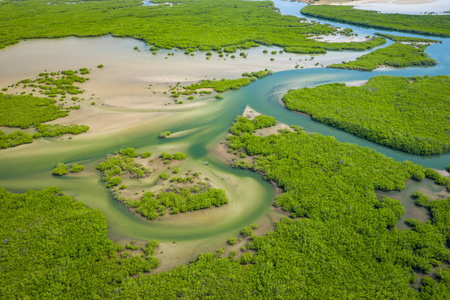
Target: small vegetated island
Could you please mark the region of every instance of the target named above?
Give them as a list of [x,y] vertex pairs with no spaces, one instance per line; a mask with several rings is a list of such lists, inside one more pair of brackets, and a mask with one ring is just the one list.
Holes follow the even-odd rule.
[[185,91],[184,94],[188,94],[192,93],[196,90],[209,88],[219,93],[225,92],[229,90],[235,90],[239,89],[244,86],[248,85],[252,82],[256,80],[273,74],[272,71],[266,69],[258,72],[252,72],[250,73],[246,72],[242,74],[242,78],[238,79],[232,79],[210,80],[203,80],[199,83],[196,83],[188,86],[184,86]]
[[376,28],[400,31],[446,37],[450,37],[450,15],[416,15],[394,14],[385,14],[374,11],[355,9],[351,6],[335,5],[309,5],[304,7],[301,11],[304,15],[322,18],[351,24],[368,26]]
[[[33,142],[33,139],[44,137],[56,137],[66,134],[71,134],[75,135],[83,133],[87,131],[89,127],[85,125],[75,125],[41,124],[49,121],[68,116],[70,110],[76,109],[80,109],[80,105],[75,103],[80,101],[79,97],[74,96],[84,92],[74,83],[82,83],[89,79],[83,75],[89,74],[89,70],[84,67],[77,71],[67,70],[56,72],[49,72],[40,73],[38,78],[34,80],[26,79],[1,89],[4,92],[18,91],[20,87],[21,95],[0,93],[0,126],[13,127],[24,129],[33,127],[37,130],[33,135],[20,130],[7,134],[0,130],[0,149],[3,149]],[[73,95],[69,101],[67,95]],[[59,105],[57,100],[59,96]]]
[[[131,37],[143,40],[154,47],[154,52],[161,48],[177,48],[194,50],[235,52],[239,49],[247,49],[261,45],[268,45],[284,47],[296,47],[295,52],[304,53],[312,53],[311,48],[321,52],[328,50],[365,50],[384,44],[386,39],[378,37],[359,43],[326,43],[307,38],[316,35],[338,34],[340,30],[329,25],[312,22],[291,16],[284,16],[278,13],[272,2],[266,1],[259,2],[240,0],[175,0],[169,1],[171,5],[142,6],[142,0],[112,0],[90,1],[74,0],[69,2],[62,0],[37,0],[21,1],[5,0],[0,2],[0,28],[5,29],[0,32],[0,48],[16,43],[21,39],[42,38],[57,38],[70,36],[85,37],[106,35],[111,34],[118,37]],[[154,1],[156,5],[164,2]]]
[[288,109],[306,113],[315,120],[351,133],[388,147],[417,155],[432,155],[444,153],[450,151],[450,124],[449,120],[450,110],[450,100],[448,96],[450,92],[450,76],[443,75],[431,77],[409,77],[377,76],[370,79],[363,87],[348,87],[342,83],[328,84],[310,88],[304,88],[297,90],[291,90],[283,97],[283,101]]
[[330,68],[347,69],[365,71],[372,71],[377,68],[382,66],[395,67],[429,66],[437,65],[437,61],[429,57],[424,51],[431,43],[439,43],[440,41],[410,37],[401,37],[389,35],[382,35],[397,42],[385,48],[379,49],[357,58],[356,61],[344,62],[337,64],[333,64],[326,66]]
[[[353,298],[426,299],[445,298],[449,291],[450,268],[441,265],[450,262],[450,251],[447,247],[450,241],[450,198],[442,200],[430,200],[419,194],[415,194],[417,203],[429,209],[431,222],[423,223],[417,220],[407,220],[411,230],[397,230],[396,223],[405,210],[398,201],[388,198],[378,199],[374,189],[401,190],[409,178],[447,179],[436,172],[408,162],[397,162],[371,149],[339,142],[334,138],[305,132],[297,127],[266,136],[256,136],[254,131],[275,126],[274,118],[262,116],[251,120],[239,116],[230,130],[228,147],[253,159],[247,167],[273,181],[284,190],[274,203],[292,214],[293,219],[285,218],[276,224],[276,229],[263,236],[252,236],[242,258],[222,257],[223,250],[203,255],[188,265],[178,267],[166,272],[144,276],[131,276],[152,269],[157,263],[151,256],[157,243],[151,241],[144,248],[144,253],[123,259],[126,254],[117,255],[117,247],[106,238],[106,220],[98,210],[91,210],[54,189],[15,194],[0,189],[2,211],[0,239],[3,271],[0,280],[3,296],[39,296],[56,297],[61,294],[68,298],[105,297],[136,298],[224,298],[284,298],[309,299],[311,295],[332,295],[337,298]],[[133,149],[124,149],[110,158],[128,162],[139,157]],[[113,162],[115,172],[123,172],[122,165]],[[98,168],[110,171],[106,162]],[[165,154],[163,159],[168,160],[176,154]],[[250,234],[247,226],[241,234]],[[22,279],[15,281],[9,279],[17,276]],[[425,276],[419,283],[417,275]],[[131,243],[127,247],[132,249],[136,246]],[[130,167],[133,171],[136,176],[141,174]],[[233,244],[234,238],[227,242]]]
[[[185,102],[178,100],[181,95],[188,96],[187,100],[195,100],[194,94],[202,96],[205,95],[210,95],[213,91],[217,93],[222,93],[231,90],[237,90],[243,87],[248,85],[255,80],[260,79],[273,74],[273,72],[267,69],[256,72],[246,72],[242,74],[242,78],[236,79],[227,79],[223,78],[220,80],[203,80],[198,83],[195,83],[188,86],[182,86],[178,82],[177,85],[170,88],[171,97],[175,99],[175,103],[179,104],[183,104]],[[161,132],[160,138],[164,138],[170,135],[169,131]],[[221,99],[223,98],[220,94],[216,94],[216,99]]]
[[[117,154],[108,156],[106,160],[98,165],[97,169],[103,172],[103,181],[107,182],[107,187],[110,188],[115,198],[129,208],[147,218],[153,220],[166,214],[167,209],[172,214],[209,208],[214,205],[218,207],[229,202],[223,189],[212,188],[208,178],[201,179],[201,175],[197,172],[192,172],[188,170],[183,175],[179,174],[182,163],[186,156],[183,152],[171,154],[164,152],[157,158],[147,159],[153,154],[149,151],[139,154],[132,148],[120,149]],[[142,184],[135,188],[137,181],[149,182],[150,189],[142,191]],[[148,181],[152,179],[153,185]]]
[[84,170],[84,165],[79,164],[75,163],[71,164],[70,169],[69,166],[63,163],[58,163],[55,168],[54,170],[53,168],[52,174],[58,176],[62,176],[66,175],[70,172],[71,173],[78,173]]

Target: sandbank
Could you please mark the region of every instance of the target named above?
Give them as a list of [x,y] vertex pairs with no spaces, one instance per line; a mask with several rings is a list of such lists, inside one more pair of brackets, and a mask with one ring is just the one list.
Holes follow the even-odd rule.
[[383,13],[390,13],[413,14],[423,14],[430,13],[441,14],[445,12],[450,12],[450,2],[446,0],[359,0],[355,1],[335,1],[329,2],[326,4],[341,5],[352,5],[356,9],[377,11]]
[[[174,99],[170,97],[170,88],[177,85],[186,86],[204,79],[227,79],[240,78],[242,73],[269,69],[275,72],[295,69],[296,64],[304,68],[320,67],[346,60],[351,60],[365,53],[357,52],[330,52],[325,55],[302,55],[286,53],[278,54],[279,47],[261,47],[244,50],[248,58],[241,58],[238,53],[233,53],[237,58],[226,57],[220,58],[216,52],[207,60],[204,52],[195,51],[194,56],[185,55],[183,50],[161,50],[155,55],[148,51],[149,47],[140,41],[129,38],[114,38],[110,36],[92,38],[75,38],[27,40],[0,50],[0,87],[5,87],[27,78],[34,79],[41,72],[48,72],[86,67],[90,70],[89,81],[79,85],[85,92],[76,96],[85,100],[74,103],[81,106],[80,110],[72,111],[68,117],[56,120],[50,123],[67,124],[85,124],[91,127],[87,135],[103,133],[120,129],[137,126],[142,122],[156,120],[163,115],[173,114],[200,106],[216,100],[214,93],[209,96],[192,95],[196,98],[190,102],[183,94],[178,98],[183,104],[175,104]],[[8,92],[20,94],[23,90],[10,88]],[[276,56],[269,53],[274,50],[278,50]],[[263,49],[269,49],[268,55],[263,53]],[[105,65],[100,70],[96,67],[100,64]],[[137,46],[141,51],[133,50]]]
[[342,43],[358,42],[362,42],[371,40],[371,37],[367,38],[363,36],[357,36],[353,35],[349,36],[341,35],[322,35],[318,36],[311,37],[311,38],[316,40],[319,41],[327,43],[333,43],[340,42],[338,43],[344,42]]
[[363,86],[369,81],[367,80],[354,80],[356,81],[345,82],[345,85],[350,87],[351,86]]

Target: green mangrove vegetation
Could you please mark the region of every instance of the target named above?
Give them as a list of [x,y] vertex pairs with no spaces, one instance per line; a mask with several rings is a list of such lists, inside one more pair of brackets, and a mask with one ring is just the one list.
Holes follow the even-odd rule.
[[72,173],[78,173],[84,170],[85,169],[84,165],[80,165],[80,164],[75,163],[71,166],[70,171]]
[[55,168],[52,172],[54,175],[61,176],[68,174],[70,168],[62,163],[58,163],[56,167]]
[[56,137],[60,136],[64,134],[69,134],[76,135],[87,132],[89,130],[89,126],[85,125],[73,125],[75,124],[67,125],[61,125],[57,124],[53,125],[47,124],[40,124],[36,126],[38,133],[33,134],[33,138],[48,137]]
[[[135,241],[121,247],[107,239],[107,223],[100,211],[87,209],[81,202],[75,202],[55,188],[18,195],[0,189],[2,211],[0,232],[2,272],[0,278],[2,296],[57,297],[61,295],[77,298],[95,297],[102,298],[224,298],[283,298],[310,299],[312,295],[332,295],[337,298],[359,298],[420,299],[445,298],[448,293],[448,267],[441,265],[450,262],[448,239],[450,199],[417,202],[431,209],[431,222],[424,223],[408,219],[409,229],[401,231],[395,227],[404,210],[398,201],[388,198],[377,199],[375,189],[391,190],[404,188],[404,182],[419,171],[436,178],[432,171],[409,162],[397,162],[371,149],[338,142],[332,137],[306,133],[297,127],[264,137],[253,135],[252,121],[237,117],[234,127],[242,129],[228,137],[229,147],[246,153],[254,158],[250,168],[283,188],[284,192],[276,199],[275,204],[290,212],[295,219],[284,218],[276,224],[276,229],[263,236],[252,235],[255,224],[243,228],[243,234],[250,236],[250,243],[242,247],[240,258],[235,258],[236,250],[222,257],[224,250],[201,255],[190,263],[162,273],[142,275],[159,264],[152,256],[158,244],[155,240],[139,248]],[[115,159],[134,159],[136,150],[127,148],[117,153]],[[236,244],[237,238],[229,238],[228,244]],[[11,282],[12,276],[18,276],[22,279]],[[416,278],[419,274],[425,277],[421,282]],[[188,191],[177,189],[180,193]]]
[[171,133],[170,131],[165,131],[161,132],[159,136],[160,138],[164,138],[168,137]]
[[[56,187],[19,194],[0,189],[0,298],[51,299],[297,299],[447,299],[450,291],[450,198],[433,200],[418,191],[412,195],[416,204],[429,212],[430,221],[406,220],[407,228],[401,231],[397,225],[405,210],[399,201],[376,195],[376,191],[403,190],[407,180],[428,178],[450,190],[450,178],[435,170],[406,161],[400,163],[372,149],[337,141],[334,137],[305,132],[301,127],[281,124],[271,116],[258,115],[253,118],[238,116],[230,127],[224,146],[231,157],[233,166],[258,173],[278,189],[273,206],[287,214],[266,234],[259,236],[258,224],[242,224],[232,233],[225,231],[217,235],[223,247],[214,253],[201,254],[189,263],[163,272],[151,273],[160,264],[154,254],[173,250],[155,240],[127,240],[121,245],[108,239],[108,222],[100,210],[87,208],[84,203],[65,195]],[[339,33],[334,27],[279,14],[271,1],[218,0],[152,0],[155,5],[143,6],[141,0],[30,0],[26,1],[2,0],[0,6],[0,49],[24,39],[107,35],[133,37],[151,44],[153,53],[162,48],[183,48],[188,55],[199,49],[209,58],[213,51],[229,53],[262,45],[282,47],[284,52],[323,53],[329,50],[365,50],[383,44],[386,37],[397,41],[394,45],[374,54],[363,67],[369,69],[377,63],[411,63],[413,54],[423,62],[432,62],[424,53],[425,45],[404,45],[399,42],[428,43],[432,41],[384,35],[361,43],[324,43],[313,39],[318,36]],[[414,154],[431,155],[450,151],[450,76],[403,77],[376,76],[360,87],[347,87],[341,83],[289,91],[283,98],[287,108],[309,114],[313,119],[387,146]],[[199,171],[189,169],[206,156],[198,146],[220,131],[218,127],[208,135],[197,134],[195,124],[186,117],[186,125],[179,127],[160,123],[180,132],[193,132],[198,144],[169,140],[158,140],[165,145],[156,153],[126,147],[108,156],[96,166],[114,198],[132,212],[154,221],[164,216],[221,206],[228,203],[226,191]],[[83,68],[76,71],[44,72],[35,81],[28,79],[3,88],[3,93],[23,89],[24,95],[0,95],[0,125],[37,131],[0,132],[0,149],[32,142],[34,138],[84,133],[90,128],[84,125],[43,124],[65,116],[81,106],[67,107],[68,93],[74,102],[83,90],[73,85],[88,80],[89,69]],[[321,6],[310,11],[348,12],[355,22],[388,26],[398,30],[421,30],[434,35],[450,35],[448,18],[361,13],[346,7],[330,8]],[[50,181],[68,184],[69,178],[60,179],[55,176],[64,176],[96,182],[95,175],[76,177],[85,167],[77,162],[92,162],[113,144],[91,149],[82,143],[83,156],[68,155],[80,149],[59,155],[71,163],[58,163],[52,173],[44,166]],[[180,84],[171,88],[172,96],[213,93],[202,88],[220,92],[237,89],[272,72],[268,70],[243,74],[241,79],[203,81],[181,90]],[[150,125],[130,141],[143,148],[142,137],[148,137]],[[167,152],[176,147],[182,147],[198,157],[190,161],[184,152]],[[17,180],[25,180],[45,173],[34,171],[22,179],[16,172]],[[217,168],[216,178],[227,171],[214,164]],[[186,243],[172,242],[184,252]],[[169,137],[171,131],[162,131],[159,138]],[[345,14],[335,13],[337,20],[346,19]],[[207,119],[198,129],[209,129]],[[211,243],[202,236],[198,245]],[[351,30],[340,30],[341,34],[352,35]],[[41,98],[28,94],[38,91]]]
[[[374,189],[402,189],[405,181],[415,172],[424,172],[423,167],[407,162],[399,163],[370,149],[338,142],[332,137],[325,137],[318,134],[308,134],[297,128],[297,132],[285,130],[276,135],[262,137],[253,135],[250,129],[233,134],[227,139],[230,148],[245,151],[254,158],[252,169],[263,174],[266,178],[274,181],[286,191],[277,198],[275,203],[299,218],[294,220],[284,219],[277,223],[275,231],[261,237],[253,236],[242,257],[236,260],[230,251],[230,257],[221,257],[221,252],[201,255],[196,262],[153,276],[142,277],[122,285],[121,296],[126,297],[182,297],[187,298],[220,297],[225,294],[233,298],[285,298],[308,299],[313,295],[327,295],[331,292],[335,298],[394,298],[429,299],[430,294],[437,298],[446,296],[448,267],[439,268],[434,274],[433,268],[450,261],[450,251],[446,246],[446,227],[449,223],[448,214],[448,200],[434,200],[437,210],[428,224],[410,219],[410,230],[399,231],[395,225],[404,210],[398,201],[388,198],[377,199]],[[413,288],[413,284],[417,284],[417,274],[425,273],[425,277],[418,290]],[[246,128],[244,118],[238,117],[233,127]],[[177,282],[175,290],[162,289],[170,282]],[[243,235],[251,235],[252,227],[243,228]],[[236,244],[236,238],[229,238],[228,244]],[[256,251],[253,255],[248,250]]]
[[131,276],[150,271],[159,265],[159,260],[151,256],[158,244],[152,241],[146,246],[125,258],[121,258],[124,247],[111,241],[107,236],[107,220],[99,210],[89,209],[82,203],[62,194],[58,188],[50,188],[39,191],[30,190],[23,194],[15,194],[0,188],[0,205],[2,213],[0,219],[0,260],[1,264],[0,293],[4,298],[28,297],[35,298],[88,298],[105,296],[114,292],[110,289]]
[[[218,207],[228,202],[225,191],[221,189],[212,188],[210,183],[201,181],[198,172],[188,172],[186,177],[176,176],[172,176],[167,184],[163,183],[169,179],[169,175],[164,172],[160,173],[157,177],[159,180],[157,185],[152,187],[154,191],[148,191],[142,190],[142,196],[139,192],[132,194],[128,192],[129,188],[128,184],[118,185],[125,182],[122,177],[126,176],[136,180],[142,178],[148,177],[153,173],[161,172],[161,168],[153,168],[159,164],[166,165],[172,162],[181,161],[186,158],[185,153],[179,152],[171,154],[171,153],[162,152],[158,159],[153,159],[148,162],[146,166],[134,160],[134,158],[147,158],[151,156],[151,152],[148,151],[139,155],[134,148],[121,149],[117,154],[108,156],[106,160],[98,165],[97,169],[103,172],[103,181],[107,181],[107,187],[111,189],[114,197],[128,208],[134,210],[150,220],[154,220],[163,215],[169,210],[170,214],[174,214],[208,208],[214,205]],[[172,174],[179,174],[179,168],[174,168]],[[125,179],[129,184],[134,185],[133,180]]]
[[398,42],[403,42],[422,43],[442,43],[442,41],[433,39],[419,38],[415,37],[401,36],[396,36],[388,34],[380,33],[377,32],[376,35],[384,37],[392,40]]
[[379,49],[359,57],[354,61],[347,62],[343,61],[342,63],[328,65],[327,68],[349,69],[353,70],[370,71],[382,66],[397,67],[428,66],[432,66],[437,64],[437,61],[429,57],[424,51],[429,45],[417,44],[418,43],[409,44],[404,44],[400,42],[397,42],[385,48]]
[[67,165],[63,163],[58,163],[54,170],[52,171],[53,175],[62,176],[66,175],[70,172],[71,173],[78,173],[84,170],[84,165],[82,165],[75,163],[70,166],[70,167]]
[[[145,6],[138,0],[114,0],[86,1],[76,0],[69,2],[61,0],[53,0],[50,6],[46,0],[19,1],[5,0],[0,2],[0,27],[4,29],[0,33],[0,48],[16,43],[21,39],[44,38],[57,38],[70,36],[85,37],[105,35],[111,34],[118,37],[130,37],[142,40],[158,48],[174,48],[207,50],[234,52],[238,49],[247,49],[260,45],[276,45],[282,47],[306,47],[332,49],[334,45],[306,38],[311,35],[329,34],[336,33],[337,29],[329,25],[316,23],[302,22],[297,17],[281,15],[277,12],[272,2],[266,1],[258,2],[238,0],[194,0],[172,1],[172,6],[163,5]],[[353,50],[354,44],[342,44],[342,50]],[[361,45],[370,45],[362,41]]]
[[[78,71],[68,70],[40,73],[37,79],[33,80],[29,79],[24,79],[8,87],[11,88],[17,88],[21,86],[23,90],[39,91],[42,96],[47,96],[47,98],[33,96],[33,94],[25,95],[16,95],[0,93],[0,126],[13,127],[18,127],[25,129],[32,126],[36,128],[37,132],[32,135],[21,131],[14,132],[7,135],[2,131],[0,131],[0,149],[12,147],[27,143],[32,143],[34,139],[45,137],[56,137],[66,134],[70,134],[77,135],[88,131],[89,127],[85,125],[76,125],[40,124],[49,121],[68,116],[71,109],[79,109],[80,105],[74,106],[64,106],[66,102],[56,105],[57,101],[53,98],[60,94],[60,101],[64,101],[67,93],[74,95],[84,92],[79,87],[74,85],[74,83],[84,83],[88,78],[82,76],[90,73],[87,68],[80,68]],[[72,101],[76,101],[79,99],[73,96]]]
[[54,105],[56,100],[47,98],[43,98],[26,95],[5,95],[0,92],[0,126],[28,128],[32,125],[54,120],[68,115],[68,111],[58,106]]
[[0,149],[5,149],[10,147],[14,147],[19,145],[31,143],[33,142],[33,135],[21,131],[17,131],[7,134],[0,130]]
[[[59,94],[60,100],[65,99],[67,94],[76,95],[85,92],[79,87],[73,84],[78,83],[83,83],[90,78],[82,76],[90,73],[87,68],[81,68],[78,70],[64,70],[56,72],[41,72],[35,80],[27,79],[22,80],[10,86],[11,87],[22,87],[25,91],[28,86],[28,90],[32,88],[31,92],[38,90],[41,95],[51,98],[56,98]],[[79,99],[76,97],[72,97],[73,101]]]
[[238,116],[236,121],[232,126],[229,131],[234,134],[238,135],[243,132],[252,132],[257,129],[265,128],[270,127],[276,124],[276,119],[270,116],[261,115],[257,115],[253,120],[249,120],[248,118],[240,116]]
[[137,212],[151,220],[153,220],[165,214],[167,209],[170,209],[170,214],[184,213],[185,212],[209,208],[213,205],[218,207],[224,204],[228,203],[224,190],[211,188],[207,183],[199,183],[195,186],[189,187],[170,187],[157,195],[150,191],[145,193],[140,200],[133,201],[128,199],[124,201],[125,205],[136,209]]
[[376,28],[400,31],[437,36],[450,37],[450,15],[416,15],[394,14],[385,14],[374,11],[355,9],[351,6],[331,5],[308,5],[301,10],[302,14],[351,24],[367,26]]
[[247,85],[256,80],[272,74],[272,71],[266,69],[258,72],[252,72],[250,73],[246,72],[242,74],[242,78],[238,79],[222,79],[218,81],[216,80],[203,80],[199,83],[197,83],[187,86],[182,87],[186,90],[190,90],[192,91],[205,88],[212,88],[216,92],[221,93],[230,90],[236,90],[242,87]]
[[288,53],[307,54],[323,54],[328,51],[325,50],[334,51],[350,50],[357,51],[363,51],[371,49],[382,45],[386,42],[384,38],[380,37],[375,37],[362,43],[360,42],[337,42],[329,43],[328,42],[329,46],[326,50],[324,49],[316,47],[305,46],[293,47],[284,47],[284,51]]
[[450,151],[450,138],[448,134],[450,127],[449,119],[450,111],[450,104],[448,96],[450,92],[450,76],[443,75],[431,77],[407,77],[379,76],[373,77],[362,87],[348,87],[341,83],[321,85],[314,88],[305,88],[297,90],[291,90],[282,98],[288,109],[303,112],[310,115],[315,120],[346,131],[374,142],[391,148],[418,155],[431,155],[444,153]]

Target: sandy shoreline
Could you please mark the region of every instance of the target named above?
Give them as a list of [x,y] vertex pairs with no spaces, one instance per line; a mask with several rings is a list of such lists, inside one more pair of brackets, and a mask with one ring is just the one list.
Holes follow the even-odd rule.
[[[41,72],[48,72],[86,67],[92,72],[86,76],[91,80],[77,86],[86,91],[76,96],[85,100],[79,102],[69,103],[65,105],[81,105],[80,110],[72,111],[69,116],[49,123],[70,124],[85,124],[91,127],[86,135],[100,134],[137,126],[143,122],[153,122],[157,124],[162,117],[193,109],[218,100],[214,98],[215,94],[201,96],[197,94],[194,100],[187,100],[188,96],[180,95],[179,100],[184,101],[181,105],[176,103],[170,95],[170,88],[177,85],[184,86],[197,82],[203,79],[240,78],[242,73],[269,69],[276,72],[298,68],[316,68],[346,60],[351,60],[364,54],[360,52],[330,52],[325,55],[305,55],[285,53],[280,54],[277,47],[261,47],[244,50],[248,55],[246,59],[239,57],[239,53],[235,53],[236,58],[226,57],[220,58],[216,52],[207,60],[204,52],[196,52],[194,56],[185,55],[182,50],[161,50],[155,55],[145,49],[145,44],[140,41],[129,38],[114,38],[110,36],[94,38],[71,38],[21,41],[0,51],[0,87],[5,87],[26,78],[34,79]],[[21,86],[7,90],[10,93],[20,94],[23,90]],[[278,50],[276,55],[269,54],[273,50]],[[263,53],[263,49],[269,49],[268,55]],[[100,69],[96,67],[100,63],[105,67]],[[141,51],[133,50],[137,46]],[[167,56],[168,52],[176,55]]]
[[[419,14],[433,13],[440,14],[450,11],[450,2],[446,0],[359,0],[355,1],[347,0],[321,0],[310,4],[316,5],[319,4],[344,5],[350,5],[357,9],[377,11],[383,13]],[[311,3],[306,0],[303,2]]]

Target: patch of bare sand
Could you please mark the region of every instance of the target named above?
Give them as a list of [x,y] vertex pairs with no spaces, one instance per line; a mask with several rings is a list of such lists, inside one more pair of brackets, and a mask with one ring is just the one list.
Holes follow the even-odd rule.
[[346,82],[345,85],[349,87],[352,86],[356,86],[356,87],[360,86],[364,86],[368,81],[369,80],[358,80],[354,81]]
[[440,174],[442,176],[446,177],[450,177],[450,173],[448,171],[444,170],[443,170],[433,169]]
[[339,43],[344,42],[342,43],[358,42],[362,42],[371,40],[373,38],[369,38],[362,36],[358,36],[352,35],[348,36],[344,35],[338,35],[322,35],[311,37],[309,38],[311,39],[315,39],[315,40],[327,43]]
[[301,0],[297,0],[297,2],[303,2],[311,4],[320,5],[324,4],[339,5],[339,4],[344,5],[358,5],[371,3],[376,4],[394,4],[401,5],[422,4],[426,4],[435,2],[438,0],[355,0]]
[[345,5],[352,5],[356,9],[377,11],[383,13],[417,14],[430,13],[430,12],[437,13],[443,13],[450,10],[450,2],[447,0],[359,0],[350,2],[334,1],[337,3],[332,3],[330,4]]

